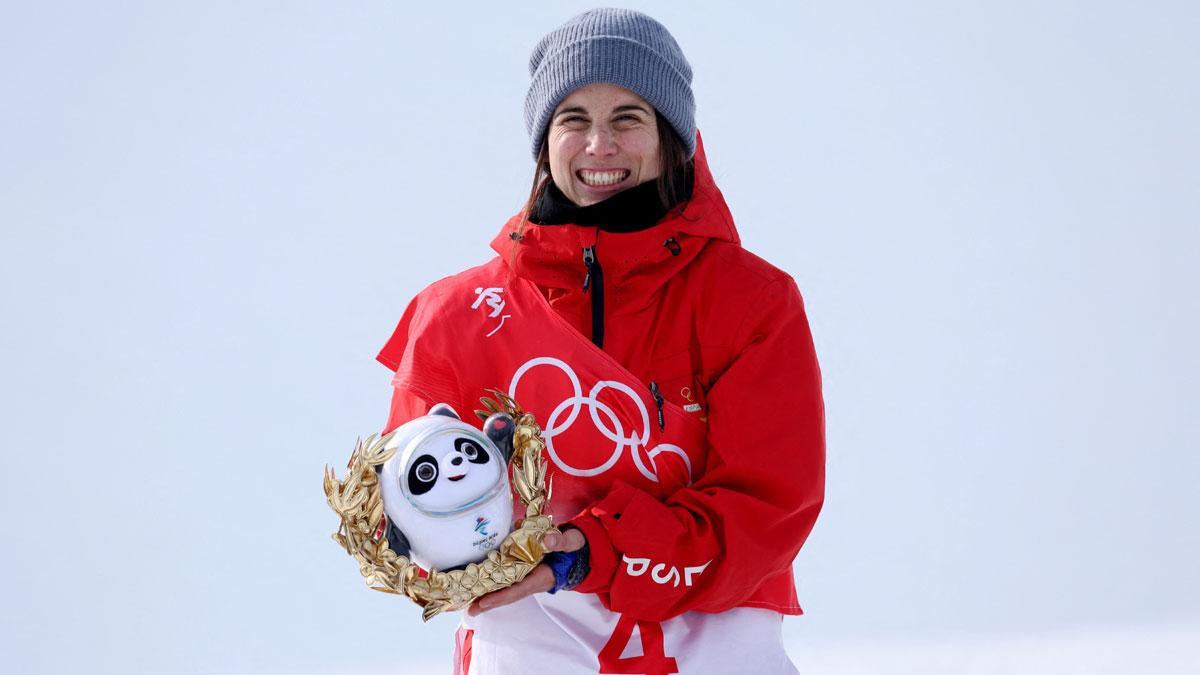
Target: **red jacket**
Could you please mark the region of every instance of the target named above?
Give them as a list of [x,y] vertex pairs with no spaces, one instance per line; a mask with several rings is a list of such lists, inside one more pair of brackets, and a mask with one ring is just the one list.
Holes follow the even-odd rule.
[[[663,397],[707,423],[707,462],[691,484],[660,496],[620,480],[605,485],[601,498],[570,521],[584,533],[590,546],[591,572],[577,592],[596,593],[610,610],[656,622],[690,610],[717,612],[741,605],[799,614],[790,565],[818,518],[824,495],[824,418],[820,376],[801,296],[791,277],[742,248],[730,212],[712,178],[701,144],[698,150],[692,200],[671,211],[656,226],[634,233],[612,233],[575,225],[527,226],[515,237],[521,218],[513,216],[492,243],[501,260],[441,281],[418,296],[377,358],[398,373],[388,429],[427,411],[431,404],[445,400],[461,411],[474,409],[473,399],[499,382],[463,382],[465,369],[416,347],[424,324],[440,313],[435,300],[479,283],[479,269],[502,265],[506,273],[533,282],[556,312],[586,337],[591,335],[592,303],[583,286],[585,271],[581,250],[593,246],[602,265],[605,296],[603,350],[644,383],[656,382]],[[664,583],[663,571],[712,560],[694,584]],[[647,583],[646,560],[658,570],[657,583]]]

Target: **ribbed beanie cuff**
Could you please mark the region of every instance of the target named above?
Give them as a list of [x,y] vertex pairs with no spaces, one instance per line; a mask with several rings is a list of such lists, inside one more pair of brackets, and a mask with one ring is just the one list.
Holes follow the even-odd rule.
[[678,45],[665,27],[647,15],[624,9],[597,9],[578,15],[544,37],[531,54],[529,68],[532,80],[525,104],[525,124],[531,139],[531,154],[536,159],[550,119],[558,104],[577,88],[596,83],[611,83],[628,89],[646,100],[667,120],[683,142],[690,158],[696,150],[695,105],[691,88],[692,72]]

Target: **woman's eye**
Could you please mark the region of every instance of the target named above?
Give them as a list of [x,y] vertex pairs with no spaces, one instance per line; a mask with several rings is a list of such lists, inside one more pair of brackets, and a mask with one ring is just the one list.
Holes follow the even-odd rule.
[[416,475],[419,480],[423,482],[430,482],[436,477],[436,471],[432,465],[428,464],[422,464],[417,468]]

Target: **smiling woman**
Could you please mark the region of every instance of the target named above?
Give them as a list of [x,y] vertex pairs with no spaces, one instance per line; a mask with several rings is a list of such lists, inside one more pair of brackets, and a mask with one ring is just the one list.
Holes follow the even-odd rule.
[[[508,220],[492,244],[496,259],[431,285],[412,302],[378,359],[396,371],[389,429],[421,415],[440,402],[465,410],[491,387],[501,387],[543,426],[553,494],[545,510],[563,530],[546,536],[546,561],[515,585],[481,597],[468,612],[458,633],[456,672],[758,673],[796,673],[782,648],[781,617],[800,613],[790,566],[820,513],[824,487],[824,423],[820,376],[801,296],[790,276],[742,248],[731,214],[712,177],[695,125],[690,66],[668,29],[642,13],[604,8],[579,15],[545,36],[534,49],[524,115],[536,164],[526,208]],[[455,464],[435,468],[455,481]]]
[[652,107],[633,92],[613,84],[597,83],[576,89],[559,105],[553,116],[547,136],[551,174],[556,185],[568,199],[581,206],[591,205],[625,189],[656,178],[662,172],[657,123]]
[[550,185],[562,197],[579,206],[592,205],[628,188],[653,180],[663,211],[678,202],[691,181],[690,151],[665,118],[646,101],[628,89],[607,82],[582,86],[573,92],[555,109],[548,129],[537,150],[533,185],[523,211],[531,213]]

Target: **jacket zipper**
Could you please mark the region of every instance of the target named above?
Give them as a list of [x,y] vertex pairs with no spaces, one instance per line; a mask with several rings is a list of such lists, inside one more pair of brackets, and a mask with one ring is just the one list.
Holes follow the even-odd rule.
[[661,431],[665,431],[665,419],[663,407],[664,403],[664,399],[656,382],[652,380],[649,384],[650,391],[657,408],[657,421]]
[[603,271],[595,251],[595,246],[583,247],[583,260],[586,272],[583,284],[583,292],[590,292],[591,298],[592,322],[592,341],[598,347],[603,348],[604,328],[604,298]]

